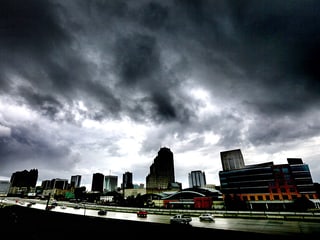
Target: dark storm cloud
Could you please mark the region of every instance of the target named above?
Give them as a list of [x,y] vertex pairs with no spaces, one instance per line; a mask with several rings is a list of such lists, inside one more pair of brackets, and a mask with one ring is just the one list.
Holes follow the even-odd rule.
[[18,169],[27,168],[31,165],[36,166],[44,166],[44,168],[55,169],[64,169],[66,165],[71,169],[73,163],[68,160],[70,153],[70,149],[62,144],[49,138],[46,136],[40,137],[45,134],[38,126],[28,125],[24,127],[13,127],[11,137],[0,137],[0,148],[1,162],[0,175],[5,176],[9,168],[12,173]]
[[139,20],[141,24],[152,30],[156,30],[160,29],[166,25],[167,18],[169,14],[169,10],[167,6],[162,6],[161,4],[154,2],[150,2],[141,7],[141,12]]
[[[22,93],[22,97],[29,104],[36,107],[44,103],[53,102],[52,106],[61,107],[53,91],[63,91],[69,87],[70,75],[66,65],[62,66],[65,62],[68,56],[64,54],[65,48],[64,44],[71,44],[70,38],[61,25],[58,16],[58,6],[48,1],[25,1],[22,5],[20,1],[1,1],[1,33],[0,42],[2,50],[0,56],[1,77],[0,82],[3,87],[1,91],[7,91],[14,94],[16,90],[15,78],[21,78],[22,83],[19,87],[18,93]],[[24,85],[32,84],[33,89],[26,89]],[[50,115],[54,112],[59,111],[52,108],[51,111],[46,112]],[[39,107],[43,110],[43,105]],[[58,86],[63,84],[63,87]]]
[[160,64],[160,52],[158,48],[157,50],[156,39],[147,35],[137,34],[132,35],[118,40],[116,44],[116,48],[115,53],[116,61],[115,65],[119,67],[119,72],[121,79],[121,84],[125,87],[138,87],[141,82],[144,86],[148,85],[152,85],[152,76],[154,72],[159,72]]
[[58,108],[59,110],[62,106],[63,105],[52,96],[50,95],[43,95],[34,93],[31,88],[21,87],[19,90],[19,95],[22,97],[33,106],[36,111],[42,112],[43,115],[48,116],[52,119],[55,119],[55,117],[58,113]]
[[[318,104],[319,98],[319,75],[311,68],[318,60],[311,56],[318,51],[319,43],[319,17],[320,5],[315,2],[308,1],[301,5],[296,1],[280,2],[274,5],[270,5],[266,2],[252,4],[246,8],[245,17],[237,18],[235,22],[237,27],[244,34],[242,43],[246,42],[252,44],[244,49],[247,54],[245,61],[249,66],[242,66],[249,74],[249,80],[257,80],[261,83],[257,86],[266,89],[266,94],[253,99],[261,112],[285,114],[296,113],[296,111],[302,111],[307,107],[314,104]],[[262,99],[261,104],[263,108],[259,106],[261,97]]]
[[[160,54],[161,50],[155,38],[146,34],[134,33],[119,39],[116,44],[115,49],[115,65],[120,78],[120,80],[117,87],[124,88],[128,91],[134,93],[140,93],[144,96],[140,99],[137,99],[138,106],[135,108],[139,108],[143,117],[147,116],[156,121],[164,122],[169,121],[186,121],[191,113],[188,108],[184,103],[184,99],[178,99],[184,97],[179,95],[179,85],[179,81],[164,68]],[[131,117],[138,119],[135,115],[132,110],[133,116]],[[180,98],[175,98],[176,95]]]
[[[186,23],[180,28],[176,27],[178,34],[183,34],[200,48],[198,52],[193,52],[191,48],[189,53],[196,57],[193,61],[200,61],[195,65],[204,71],[223,74],[224,79],[208,79],[208,84],[212,85],[212,90],[217,85],[218,92],[222,90],[223,94],[233,94],[255,105],[257,109],[266,113],[275,111],[279,113],[300,111],[311,104],[317,104],[318,99],[319,76],[315,67],[317,62],[316,54],[319,50],[319,4],[315,1],[306,1],[303,5],[296,1],[276,2],[262,1],[177,1],[177,8],[181,13],[176,23]],[[248,94],[244,91],[247,86],[252,86],[254,94]],[[255,96],[255,88],[265,90],[256,94]],[[229,86],[234,86],[234,91],[230,92]],[[260,103],[264,104],[264,108],[260,107]],[[180,46],[184,47],[183,42]],[[199,66],[205,64],[205,67]]]
[[[18,0],[5,0],[1,2],[1,43],[5,50],[6,50],[12,54],[27,52],[33,55],[49,51],[53,45],[67,39],[63,29],[58,21],[57,14],[58,9],[54,2],[37,0],[27,0],[22,3]],[[18,53],[16,51],[22,51]]]
[[[178,49],[187,56],[190,66],[192,66],[199,83],[207,85],[212,94],[221,99],[227,99],[239,107],[239,111],[243,111],[243,117],[254,114],[252,126],[245,133],[251,136],[261,135],[261,139],[249,138],[254,143],[269,143],[274,140],[290,138],[278,125],[272,124],[273,118],[280,119],[289,116],[299,130],[300,137],[314,136],[320,132],[303,127],[305,119],[295,117],[304,114],[310,109],[314,109],[319,103],[319,79],[316,55],[319,49],[319,3],[315,1],[308,1],[301,5],[299,1],[276,2],[264,1],[176,1],[176,8],[171,9],[177,18],[176,25],[172,25],[179,40],[184,39],[180,36],[185,36],[186,40],[179,42]],[[263,135],[255,126],[265,126],[267,120],[270,132],[277,132],[277,136],[273,134]],[[236,130],[235,128],[230,128],[220,132],[223,138]],[[236,134],[228,140],[234,139],[231,144],[242,141],[241,134]],[[271,114],[272,118],[265,118]]]
[[[71,48],[67,47],[77,43],[73,33],[87,32],[96,30],[99,34],[103,29],[98,21],[100,16],[109,27],[120,19],[122,22],[134,25],[135,29],[128,28],[134,33],[123,37],[115,32],[113,37],[121,37],[115,40],[115,63],[119,70],[120,86],[132,87],[145,92],[155,109],[155,114],[163,115],[166,120],[179,119],[171,99],[170,88],[182,86],[167,81],[168,76],[163,64],[165,59],[161,58],[161,47],[165,46],[187,57],[187,66],[211,71],[213,75],[220,74],[221,78],[206,79],[213,92],[226,94],[229,86],[234,86],[233,94],[255,109],[265,113],[287,113],[303,110],[307,104],[315,104],[318,100],[319,76],[317,68],[319,16],[319,7],[317,2],[307,1],[302,5],[295,1],[280,2],[257,1],[186,1],[142,2],[133,7],[127,2],[100,1],[86,2],[72,2],[66,6],[78,5],[74,10],[93,18],[86,21],[87,25],[80,25],[81,19],[68,20],[67,16],[81,16],[68,14],[68,9],[58,2],[30,1],[23,5],[16,1],[4,1],[2,8],[2,34],[1,43],[10,61],[1,61],[3,69],[12,68],[2,74],[16,73],[32,83],[38,85],[41,95],[50,88],[67,101],[78,97],[75,92],[89,90],[96,85],[85,83],[92,81],[92,74],[96,69],[81,55]],[[96,39],[94,35],[85,37],[99,44],[103,40]],[[242,91],[248,86],[253,86],[252,95]],[[101,85],[101,92],[111,95],[105,87]],[[7,85],[8,74],[0,82]],[[157,30],[164,33],[162,38],[157,35]],[[173,38],[177,39],[176,45],[163,45],[172,44]],[[107,109],[111,104],[101,104]],[[262,92],[254,89],[264,87]],[[192,42],[194,47],[188,48]],[[234,68],[241,69],[237,73]]]
[[[68,110],[64,104],[73,105],[73,101],[82,100],[82,96],[87,97],[86,91],[100,102],[102,107],[98,112],[105,112],[102,114],[108,114],[107,110],[109,106],[113,106],[110,111],[114,111],[116,100],[106,101],[106,99],[115,99],[110,94],[110,90],[106,87],[98,83],[93,83],[94,76],[90,75],[95,71],[94,66],[83,58],[73,45],[77,45],[77,40],[73,38],[72,33],[63,25],[64,11],[58,2],[42,1],[28,1],[29,4],[22,4],[17,1],[5,1],[1,9],[2,10],[1,25],[2,36],[0,42],[2,46],[0,66],[3,71],[1,71],[1,83],[4,93],[18,94],[32,108],[54,119],[59,120],[54,115],[62,111]],[[17,86],[14,82],[16,77],[21,79],[20,85]],[[92,114],[92,118],[96,119],[98,114]],[[69,117],[67,120],[73,120]]]

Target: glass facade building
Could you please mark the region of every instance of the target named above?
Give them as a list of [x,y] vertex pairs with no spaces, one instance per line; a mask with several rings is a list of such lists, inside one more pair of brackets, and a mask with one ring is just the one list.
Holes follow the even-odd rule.
[[[280,164],[276,165],[272,162],[268,162],[260,164],[244,166],[240,168],[224,170],[219,172],[219,176],[221,191],[224,197],[228,196],[229,197],[237,198],[244,201],[253,202],[265,201],[266,203],[270,203],[273,201],[292,201],[303,196],[309,199],[318,199],[318,195],[316,191],[308,165],[304,163],[300,158],[287,158],[287,164]],[[221,159],[222,163],[225,160]]]

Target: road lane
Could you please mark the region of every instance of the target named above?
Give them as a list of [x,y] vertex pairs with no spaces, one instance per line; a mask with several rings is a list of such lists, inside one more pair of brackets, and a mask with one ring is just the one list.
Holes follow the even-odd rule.
[[[192,217],[192,222],[189,224],[194,227],[220,229],[227,230],[242,231],[262,233],[282,235],[303,234],[316,233],[320,233],[320,223],[316,222],[293,221],[273,220],[263,219],[259,220],[255,219],[227,218],[215,218],[215,222],[205,222],[199,221],[198,217]],[[84,207],[86,205],[81,205],[80,209],[76,209],[72,207],[67,207],[63,210],[59,205],[50,211],[60,212],[104,218],[108,218],[126,220],[137,221],[154,222],[166,224],[170,224],[170,215],[164,215],[150,214],[145,218],[138,217],[136,213],[131,213],[108,211],[106,215],[102,216],[98,215],[98,210],[89,209]],[[31,207],[45,210],[45,206],[46,205],[38,203]]]

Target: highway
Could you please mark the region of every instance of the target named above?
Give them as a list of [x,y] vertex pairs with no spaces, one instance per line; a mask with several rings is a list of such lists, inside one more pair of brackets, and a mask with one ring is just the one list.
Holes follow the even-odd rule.
[[[300,221],[272,220],[270,219],[260,219],[226,218],[216,217],[214,222],[203,222],[199,221],[198,217],[193,216],[190,224],[192,227],[218,229],[249,232],[272,234],[287,236],[291,236],[297,234],[320,234],[320,222]],[[170,224],[170,219],[171,215],[161,215],[149,213],[147,217],[145,218],[138,217],[136,213],[131,213],[111,211],[108,210],[106,215],[102,216],[98,215],[98,210],[87,207],[82,204],[79,209],[69,206],[59,203],[59,205],[49,211],[89,216],[91,217],[104,218],[117,219],[133,221],[150,222],[166,224]],[[29,207],[34,208],[45,210],[46,204],[43,202],[38,202]],[[25,206],[28,204],[21,202],[17,202],[11,201],[11,204],[19,204]]]

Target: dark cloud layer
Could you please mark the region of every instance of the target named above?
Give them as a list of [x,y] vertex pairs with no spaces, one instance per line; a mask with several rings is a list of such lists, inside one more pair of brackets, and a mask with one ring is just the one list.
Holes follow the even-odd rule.
[[[81,120],[89,119],[101,122],[128,118],[134,122],[155,125],[159,132],[147,135],[139,152],[154,155],[167,138],[182,141],[190,134],[211,132],[221,137],[214,146],[222,151],[232,147],[263,147],[277,143],[301,141],[319,136],[320,126],[317,120],[319,116],[320,84],[319,58],[320,54],[320,2],[311,0],[303,1],[251,1],[247,0],[235,1],[184,0],[160,1],[106,1],[102,0],[80,1],[5,0],[0,3],[0,86],[1,101],[8,99],[15,104],[26,107],[56,124],[81,125]],[[62,147],[48,140],[51,136],[34,123],[23,126],[23,121],[11,121],[6,112],[0,114],[0,125],[11,130],[11,136],[0,136],[1,169],[0,175],[9,176],[9,164],[21,161],[22,156],[45,162],[47,158],[67,165],[75,142]],[[210,113],[204,118],[198,114],[205,103],[192,97],[191,91],[196,88],[206,89],[220,110]],[[195,141],[192,145],[195,151],[203,141]],[[80,101],[91,111],[85,111],[79,106]]]

